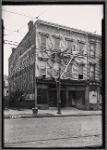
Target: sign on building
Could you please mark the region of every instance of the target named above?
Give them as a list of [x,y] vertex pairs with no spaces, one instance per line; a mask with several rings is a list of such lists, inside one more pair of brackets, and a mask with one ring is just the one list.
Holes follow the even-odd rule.
[[96,104],[97,102],[97,91],[90,91],[89,94],[89,103],[92,104]]

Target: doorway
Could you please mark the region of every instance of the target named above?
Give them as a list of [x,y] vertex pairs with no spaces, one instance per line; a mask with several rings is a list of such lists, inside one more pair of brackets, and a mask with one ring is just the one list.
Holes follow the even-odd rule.
[[69,102],[69,107],[76,107],[76,104],[80,104],[83,105],[85,104],[85,91],[69,91],[69,99],[68,104]]
[[57,93],[56,89],[50,89],[49,92],[49,107],[57,107]]
[[76,91],[69,91],[69,106],[71,107],[75,107],[76,105]]

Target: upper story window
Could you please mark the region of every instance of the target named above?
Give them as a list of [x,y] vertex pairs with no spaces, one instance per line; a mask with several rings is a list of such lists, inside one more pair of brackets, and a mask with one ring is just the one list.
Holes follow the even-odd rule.
[[71,52],[72,54],[72,46],[73,42],[71,41],[67,41],[67,49],[70,49],[68,50],[70,54]]
[[55,37],[54,39],[55,49],[58,50],[59,50],[60,46],[60,38]]
[[47,36],[45,35],[41,35],[41,50],[46,50],[46,40]]
[[57,62],[61,61],[60,60],[60,53],[54,53],[51,55],[52,61]]
[[90,64],[89,68],[90,78],[91,80],[95,80],[95,65]]
[[95,58],[95,45],[96,44],[92,43],[90,45],[90,49],[89,53],[90,51],[90,56],[91,56]]
[[83,65],[79,65],[78,72],[78,77],[79,79],[83,79]]
[[83,46],[84,48],[84,43],[80,43],[79,41],[78,45],[79,49],[79,54],[82,55],[83,55],[84,51]]
[[40,68],[46,68],[46,62],[42,60],[38,63],[40,64]]

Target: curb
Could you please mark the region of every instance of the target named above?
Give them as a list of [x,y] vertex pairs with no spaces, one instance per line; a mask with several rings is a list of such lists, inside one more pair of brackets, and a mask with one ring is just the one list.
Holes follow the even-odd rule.
[[70,117],[77,116],[75,117],[80,116],[99,116],[102,114],[74,114],[62,115],[64,114],[59,115],[47,114],[39,114],[36,116],[30,114],[28,115],[10,115],[4,116],[4,119],[13,119],[26,118],[38,118],[51,117],[67,117],[72,116]]

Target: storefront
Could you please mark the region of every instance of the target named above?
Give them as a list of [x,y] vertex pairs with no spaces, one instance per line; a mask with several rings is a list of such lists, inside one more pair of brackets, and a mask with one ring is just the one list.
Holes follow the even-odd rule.
[[[60,95],[61,101],[61,107],[74,107],[80,109],[97,109],[99,105],[99,92],[100,94],[99,87],[99,83],[94,82],[80,81],[69,81],[71,80],[66,81],[62,80],[61,83],[61,97]],[[53,107],[57,107],[57,91],[56,82],[53,80],[50,81],[46,80],[37,80],[37,103],[38,107],[47,107],[45,108]]]

